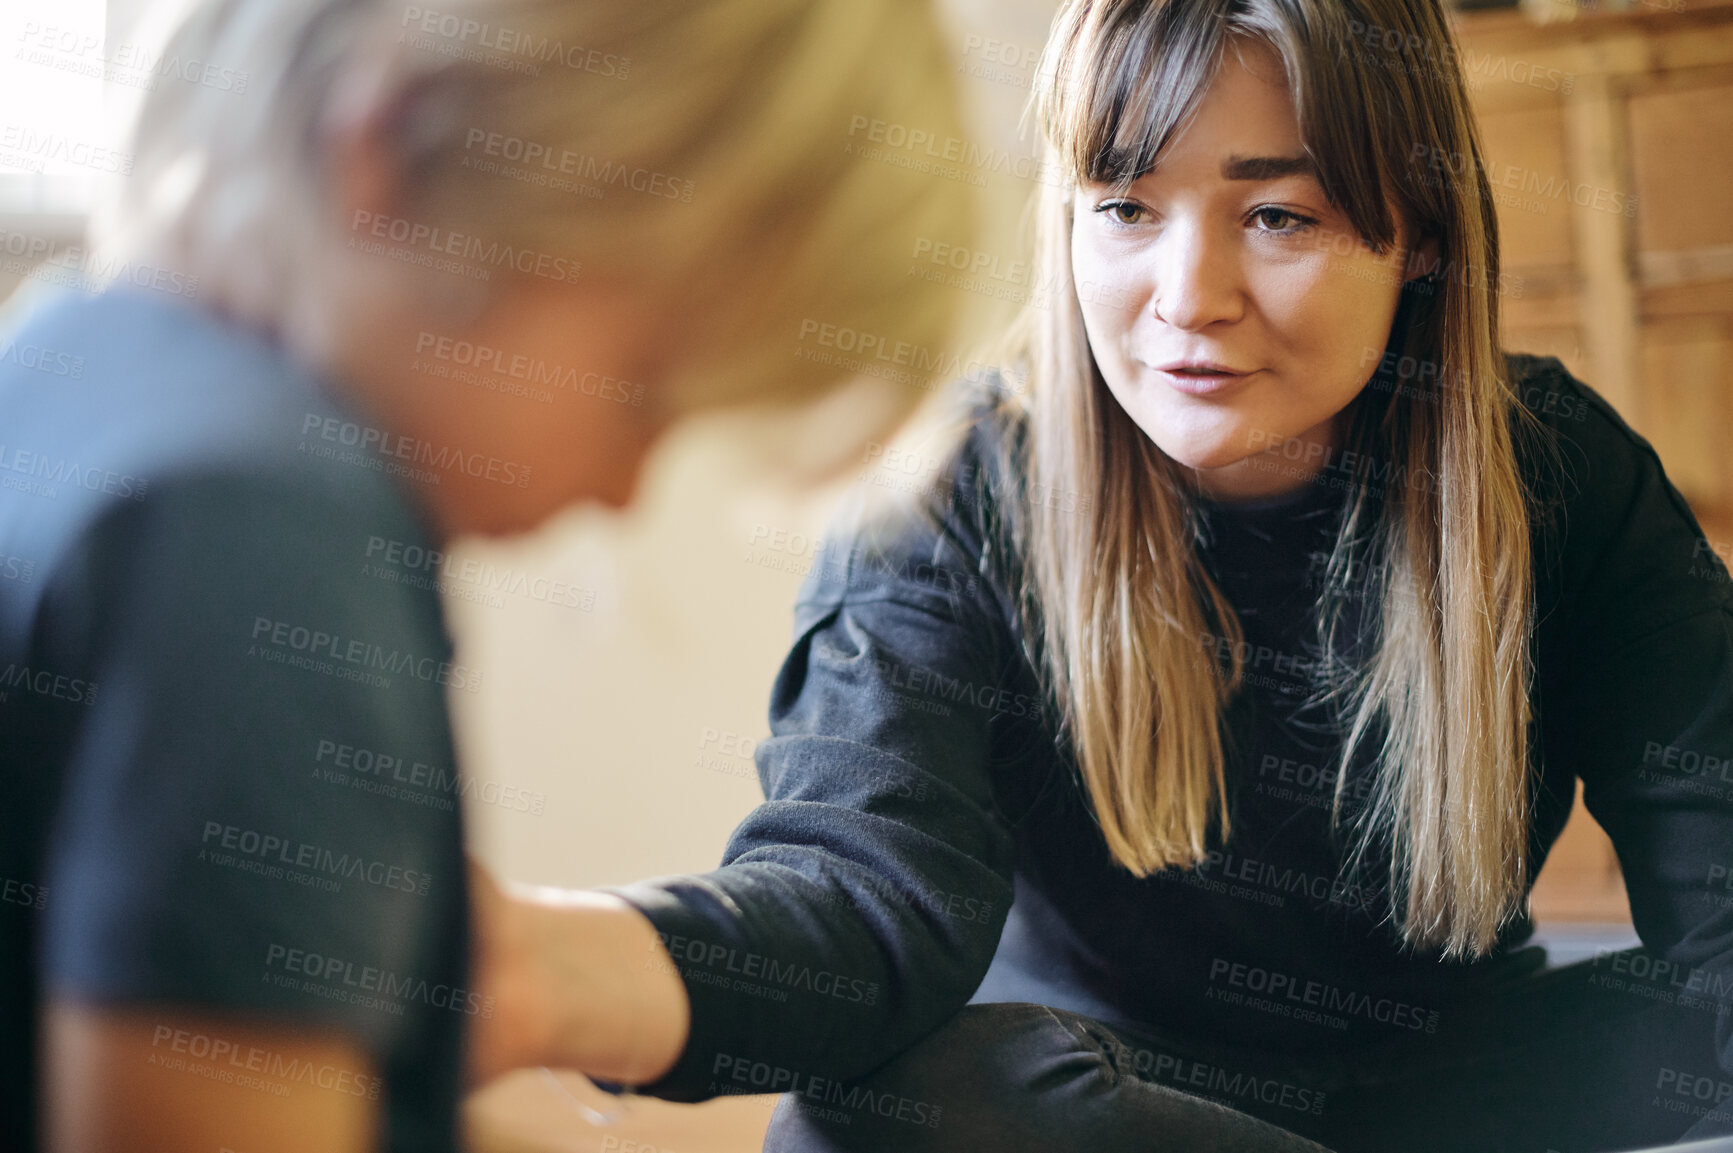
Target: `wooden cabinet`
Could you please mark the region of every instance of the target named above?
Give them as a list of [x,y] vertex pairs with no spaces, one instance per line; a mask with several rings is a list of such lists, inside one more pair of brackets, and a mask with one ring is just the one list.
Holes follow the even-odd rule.
[[[1461,44],[1497,195],[1505,272],[1521,281],[1501,302],[1506,348],[1553,354],[1605,396],[1654,447],[1723,558],[1733,552],[1733,201],[1733,0],[1637,0],[1629,12],[1579,11],[1573,20],[1542,23],[1515,11],[1461,15]],[[1543,921],[1620,921],[1629,917],[1610,842],[1579,807],[1536,888],[1535,911]],[[1556,0],[1530,6],[1551,13],[1567,12]]]

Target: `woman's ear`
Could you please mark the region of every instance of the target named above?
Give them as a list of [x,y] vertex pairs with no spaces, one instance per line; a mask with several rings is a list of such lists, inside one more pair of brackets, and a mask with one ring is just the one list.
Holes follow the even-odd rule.
[[1438,236],[1429,234],[1422,237],[1409,251],[1406,271],[1404,276],[1405,282],[1410,283],[1422,280],[1427,281],[1436,280],[1438,270],[1440,245]]

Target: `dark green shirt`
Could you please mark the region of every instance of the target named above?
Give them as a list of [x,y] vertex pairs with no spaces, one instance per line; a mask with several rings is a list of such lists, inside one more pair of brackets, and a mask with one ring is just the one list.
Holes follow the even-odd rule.
[[[33,1149],[38,1058],[32,1019],[48,995],[161,1017],[149,1059],[168,1070],[289,1098],[344,1092],[378,1100],[390,1150],[454,1150],[463,1021],[492,1008],[469,989],[459,793],[444,693],[476,684],[476,672],[453,663],[436,591],[386,556],[427,547],[425,528],[391,481],[382,438],[276,350],[183,304],[120,292],[42,307],[0,340],[19,356],[0,353],[0,905],[0,1146]],[[375,1071],[309,1066],[221,1035],[176,1032],[177,1017],[227,1015],[342,1031],[371,1057]]]

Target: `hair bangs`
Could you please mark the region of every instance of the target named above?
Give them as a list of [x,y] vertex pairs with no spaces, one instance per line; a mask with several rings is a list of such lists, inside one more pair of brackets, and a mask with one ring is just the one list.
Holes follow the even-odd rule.
[[[1187,125],[1236,39],[1256,40],[1271,47],[1283,63],[1306,148],[1324,191],[1375,253],[1384,254],[1397,239],[1396,221],[1389,208],[1388,194],[1401,191],[1395,158],[1383,155],[1376,135],[1353,127],[1374,122],[1369,111],[1381,101],[1401,98],[1400,91],[1375,92],[1363,76],[1338,74],[1335,66],[1348,36],[1346,27],[1295,27],[1259,4],[1233,0],[1181,3],[1174,0],[1129,1],[1076,7],[1074,21],[1049,43],[1050,60],[1041,69],[1048,82],[1038,98],[1040,122],[1060,165],[1073,182],[1125,186],[1155,170],[1162,152]],[[1354,104],[1353,115],[1329,115],[1320,109]]]
[[1065,36],[1054,41],[1058,56],[1049,72],[1053,83],[1042,96],[1042,124],[1063,168],[1076,183],[1128,184],[1155,169],[1159,156],[1190,119],[1217,71],[1235,0],[1212,0],[1201,4],[1158,3],[1121,5],[1097,10]]

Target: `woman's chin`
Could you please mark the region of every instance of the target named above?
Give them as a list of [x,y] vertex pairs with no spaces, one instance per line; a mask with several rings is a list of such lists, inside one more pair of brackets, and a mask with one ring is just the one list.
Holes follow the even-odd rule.
[[1156,441],[1161,450],[1178,465],[1191,470],[1209,471],[1229,468],[1245,461],[1257,454],[1238,444],[1202,442],[1192,439],[1171,448]]

